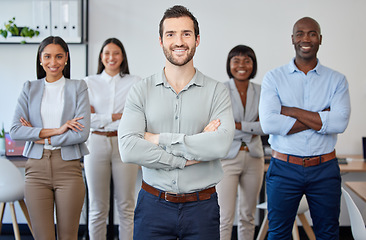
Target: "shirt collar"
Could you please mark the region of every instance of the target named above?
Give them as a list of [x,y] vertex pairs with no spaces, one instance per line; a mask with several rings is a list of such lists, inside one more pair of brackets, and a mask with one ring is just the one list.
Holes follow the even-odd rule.
[[[230,90],[233,91],[235,91],[239,93],[237,88],[235,82],[234,78],[230,78],[229,81]],[[248,89],[247,91],[250,89],[254,88],[253,87],[251,80],[249,78],[248,82],[249,81],[248,85]]]
[[105,81],[109,83],[117,76],[119,76],[119,73],[114,76],[111,76],[104,71],[106,70],[103,70],[101,74],[102,79],[106,80]]
[[[289,73],[299,72],[303,72],[302,71],[298,69],[295,63],[295,58],[293,58],[290,62],[288,66],[289,66]],[[323,66],[321,64],[318,58],[317,60],[317,64],[314,69],[313,68],[310,72],[312,71],[318,74],[319,75],[321,74]]]
[[[199,70],[195,68],[196,73],[195,74],[191,80],[183,90],[188,88],[193,85],[199,86],[203,86],[204,84],[202,74]],[[171,87],[167,80],[163,69],[160,75],[158,73],[158,77],[156,79],[155,85],[158,86],[158,85],[162,85],[165,87]]]

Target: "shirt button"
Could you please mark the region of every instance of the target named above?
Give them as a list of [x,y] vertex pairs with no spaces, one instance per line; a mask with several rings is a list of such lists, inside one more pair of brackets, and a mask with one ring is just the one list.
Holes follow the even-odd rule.
[[176,96],[176,99],[179,99],[179,96]]
[[174,180],[171,182],[174,184],[176,184],[176,181]]
[[178,118],[178,116],[175,116],[176,121]]

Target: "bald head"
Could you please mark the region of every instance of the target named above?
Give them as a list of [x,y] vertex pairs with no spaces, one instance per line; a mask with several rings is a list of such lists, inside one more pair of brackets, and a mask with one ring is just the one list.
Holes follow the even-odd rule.
[[322,42],[322,36],[320,32],[320,27],[317,21],[309,17],[305,17],[300,19],[294,24],[292,38],[292,42],[295,48],[296,56],[295,63],[299,69],[303,71],[307,71],[307,68],[311,69],[315,67],[317,63],[317,53]]
[[294,24],[293,28],[293,32],[294,34],[298,25],[306,24],[309,25],[309,24],[314,26],[319,34],[321,34],[321,29],[319,23],[314,19],[310,17],[304,17],[300,19]]

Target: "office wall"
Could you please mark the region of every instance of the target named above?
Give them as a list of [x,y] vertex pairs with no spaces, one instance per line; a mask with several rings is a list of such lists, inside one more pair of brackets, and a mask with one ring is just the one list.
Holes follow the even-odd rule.
[[[318,56],[322,63],[343,73],[347,76],[350,87],[352,110],[350,123],[345,133],[340,135],[336,148],[339,154],[362,154],[361,137],[366,135],[366,116],[364,105],[366,98],[366,82],[363,75],[364,56],[366,55],[366,16],[363,11],[366,7],[366,2],[361,0],[319,0],[302,1],[296,0],[281,0],[277,1],[267,0],[250,1],[244,0],[228,0],[224,2],[217,0],[203,0],[199,1],[191,0],[180,1],[164,0],[155,1],[145,0],[122,0],[118,1],[110,0],[89,0],[89,74],[95,74],[97,67],[97,58],[102,42],[109,37],[117,37],[124,43],[128,56],[131,73],[144,77],[161,70],[166,62],[158,41],[158,24],[165,10],[175,4],[181,4],[187,6],[196,16],[200,24],[201,36],[201,43],[194,58],[195,64],[202,72],[220,81],[227,81],[225,67],[227,54],[231,48],[238,44],[245,44],[251,46],[257,54],[259,67],[257,76],[253,81],[260,83],[264,75],[267,71],[280,65],[288,63],[295,54],[290,39],[293,23],[298,19],[304,16],[310,16],[318,20],[322,28],[323,40]],[[6,130],[9,130],[12,115],[17,97],[24,81],[35,78],[35,57],[37,45],[0,44],[0,123],[4,122]],[[72,78],[83,78],[85,74],[85,45],[70,45],[72,60]]]
[[[19,44],[0,44],[0,124],[4,122],[5,130],[9,131],[16,103],[24,82],[28,80],[36,80],[36,57],[38,46],[38,44],[27,44],[23,45]],[[70,44],[69,47],[71,59],[71,77],[75,79],[80,79],[85,77],[86,73],[86,46],[79,44]]]
[[[280,65],[288,63],[295,53],[290,38],[294,22],[304,16],[310,16],[318,20],[322,28],[323,42],[318,55],[322,63],[345,74],[349,80],[352,108],[351,120],[346,132],[340,135],[336,149],[339,154],[362,154],[361,137],[366,135],[366,113],[365,109],[366,95],[366,83],[363,72],[366,53],[366,16],[364,12],[366,8],[366,0],[310,0],[306,1],[292,0],[259,0],[255,1],[241,0],[187,0],[183,1],[161,0],[102,0],[89,0],[89,74],[95,74],[97,67],[97,58],[102,42],[109,37],[117,37],[124,43],[128,56],[131,73],[144,77],[161,70],[166,62],[158,41],[158,24],[166,8],[176,4],[185,5],[192,11],[199,21],[201,33],[201,42],[194,59],[195,65],[204,73],[220,81],[227,81],[225,67],[227,54],[236,44],[245,44],[251,46],[257,54],[259,67],[257,76],[253,81],[261,83],[265,72]],[[35,79],[35,59],[38,45],[0,44],[0,124],[4,122],[6,130],[9,130],[17,98],[24,82],[30,79]],[[86,76],[85,67],[86,62],[85,45],[70,45],[72,61],[72,77],[77,79]],[[364,174],[345,176],[349,180],[364,180]]]
[[97,68],[97,58],[102,42],[109,37],[118,37],[124,44],[127,52],[131,73],[145,77],[161,70],[166,62],[158,41],[158,24],[165,10],[171,6],[178,3],[186,6],[192,11],[199,21],[201,33],[201,43],[197,50],[194,60],[196,66],[204,73],[220,81],[227,81],[227,77],[225,67],[227,55],[231,48],[238,44],[245,44],[251,46],[257,54],[259,67],[257,77],[253,80],[261,84],[264,73],[273,68],[288,63],[294,54],[291,38],[292,28],[295,21],[304,16],[310,16],[318,20],[322,28],[323,40],[318,56],[322,63],[345,74],[349,81],[352,106],[352,111],[350,123],[345,133],[340,135],[336,149],[340,154],[362,154],[361,137],[366,135],[366,113],[364,105],[366,98],[366,83],[363,72],[364,58],[366,54],[366,2],[361,0],[311,0],[307,1],[291,0],[260,0],[256,1],[240,0],[187,0],[183,1],[161,0],[157,1],[143,0],[122,0],[118,1],[110,0],[89,0],[89,38],[90,42],[89,73],[94,74]]
[[[4,29],[4,24],[14,17],[17,27],[28,26],[35,30],[39,26],[40,35],[31,39],[21,37],[13,38],[9,37],[5,39],[0,35],[0,120],[0,124],[4,123],[6,132],[9,130],[17,98],[21,90],[23,83],[27,80],[36,80],[35,62],[38,45],[38,43],[51,34],[57,35],[57,33],[62,34],[65,41],[75,43],[80,43],[82,38],[81,35],[82,30],[81,23],[82,0],[69,0],[65,1],[55,0],[0,0],[0,7],[1,11],[0,18],[0,28]],[[87,48],[85,44],[69,44],[71,60],[71,77],[77,79],[84,78],[86,74],[86,64]],[[26,40],[28,44],[22,45],[18,43],[22,40]],[[58,14],[54,14],[56,9]]]

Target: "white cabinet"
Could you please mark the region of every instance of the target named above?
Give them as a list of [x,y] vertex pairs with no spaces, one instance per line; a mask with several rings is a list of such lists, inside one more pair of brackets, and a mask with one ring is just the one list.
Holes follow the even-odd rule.
[[0,20],[0,28],[4,28],[4,24],[14,17],[15,17],[15,24],[19,27],[26,26],[31,28],[40,32],[39,36],[25,39],[23,37],[15,36],[9,36],[6,38],[0,35],[0,43],[16,43],[24,40],[28,43],[38,43],[50,35],[62,37],[67,43],[85,43],[85,32],[87,20],[85,17],[87,0],[0,0],[0,7],[1,11]]

